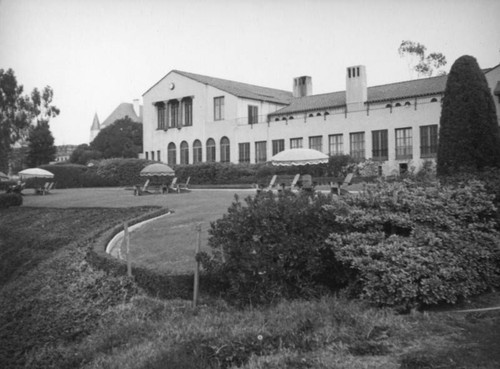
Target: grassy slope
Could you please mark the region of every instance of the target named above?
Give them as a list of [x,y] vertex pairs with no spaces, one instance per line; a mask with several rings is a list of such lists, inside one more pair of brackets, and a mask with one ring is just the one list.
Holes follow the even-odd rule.
[[[108,227],[143,212],[147,209],[42,209],[19,208],[0,211],[0,249],[3,266],[10,266],[3,276],[3,284],[0,288],[0,368],[61,368],[227,368],[238,365],[246,369],[267,368],[481,368],[493,369],[499,366],[500,319],[498,312],[478,314],[417,313],[400,317],[387,310],[374,309],[342,298],[330,298],[309,302],[302,301],[284,302],[272,308],[238,311],[219,301],[208,302],[197,310],[191,309],[187,301],[162,301],[139,294],[131,282],[123,278],[111,278],[85,264],[83,251],[76,242],[88,237],[99,228]],[[21,264],[18,253],[24,256]]]

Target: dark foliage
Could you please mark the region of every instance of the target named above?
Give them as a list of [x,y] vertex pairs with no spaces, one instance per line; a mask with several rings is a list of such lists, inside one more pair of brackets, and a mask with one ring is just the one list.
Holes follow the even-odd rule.
[[6,193],[4,194],[0,194],[0,208],[7,208],[11,206],[18,206],[22,205],[23,201],[22,195],[15,193]]
[[486,167],[500,167],[500,131],[496,115],[495,105],[485,77],[475,58],[468,56],[462,56],[455,61],[450,71],[445,91],[440,121],[439,142],[437,160],[437,172],[439,176],[472,171],[480,170]]
[[30,167],[37,167],[44,164],[47,164],[55,159],[57,149],[54,144],[54,138],[52,135],[48,122],[42,121],[31,127],[29,131],[28,142],[28,148],[29,146],[27,162]]
[[92,160],[98,160],[102,158],[102,153],[96,150],[92,150],[88,144],[81,144],[74,150],[69,159],[70,163],[86,165]]
[[118,120],[101,130],[95,139],[91,142],[90,147],[93,150],[101,152],[103,158],[137,158],[138,154],[142,152],[142,133],[143,131],[142,124],[134,122],[128,116]]

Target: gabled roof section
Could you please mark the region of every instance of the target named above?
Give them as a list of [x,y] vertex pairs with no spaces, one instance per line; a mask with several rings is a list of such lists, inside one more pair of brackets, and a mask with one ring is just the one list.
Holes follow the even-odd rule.
[[91,128],[92,131],[96,130],[100,130],[100,125],[97,113],[95,113],[95,114]]
[[265,101],[279,104],[288,105],[292,99],[292,92],[248,84],[234,81],[196,74],[177,70],[173,70],[169,73],[176,73],[196,81],[203,84],[209,85],[238,97],[261,101]]
[[[101,125],[101,129],[102,128],[106,127],[113,123],[117,120],[125,118],[127,116],[133,121],[140,123],[142,123],[142,116],[137,116],[132,103],[121,103],[106,119]],[[142,108],[141,111],[142,113]]]
[[497,81],[496,87],[494,89],[494,95],[499,96],[500,96],[500,80],[498,83]]
[[[439,94],[443,93],[446,87],[447,75],[394,83],[390,84],[368,87],[367,92],[367,102],[371,103],[418,97]],[[346,102],[345,91],[309,96],[300,98],[296,98],[292,100],[290,105],[273,113],[269,114],[270,116],[277,115],[283,115],[295,113],[313,111],[330,109],[345,106]]]

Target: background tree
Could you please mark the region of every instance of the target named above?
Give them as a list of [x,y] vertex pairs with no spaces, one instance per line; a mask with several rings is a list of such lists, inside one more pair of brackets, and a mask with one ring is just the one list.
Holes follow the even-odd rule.
[[486,167],[500,167],[500,129],[498,124],[494,102],[484,74],[481,70],[475,58],[467,55],[458,58],[452,66],[449,74],[444,94],[443,103],[440,120],[439,141],[437,160],[437,175],[444,175],[454,174],[461,171],[468,172],[482,169]]
[[26,137],[27,131],[29,127],[32,116],[31,109],[32,105],[28,96],[23,96],[23,86],[18,84],[13,70],[9,68],[6,72],[0,68],[0,171],[9,172],[9,159],[11,155],[13,145],[20,140]]
[[86,165],[91,160],[97,160],[102,158],[102,153],[96,150],[92,150],[88,144],[81,144],[74,150],[69,159],[71,163]]
[[30,127],[28,139],[28,165],[36,167],[43,164],[47,164],[55,159],[57,150],[54,144],[54,138],[50,130],[49,120],[59,114],[60,110],[56,107],[52,105],[53,97],[53,91],[50,86],[46,86],[41,93],[36,87],[32,92],[31,97],[32,104],[31,109],[34,122],[34,125]]
[[101,130],[94,140],[90,143],[90,148],[101,152],[104,158],[137,158],[138,154],[142,152],[142,124],[134,122],[127,115],[125,118],[117,120],[112,124]]
[[56,156],[56,148],[54,145],[54,138],[52,135],[48,122],[44,121],[36,122],[36,125],[31,127],[29,131],[28,142],[28,156],[27,160],[30,167],[37,167],[44,164],[47,164],[54,160]]
[[398,49],[399,56],[407,59],[409,71],[412,78],[413,78],[413,72],[417,73],[418,78],[423,77],[431,77],[436,72],[437,75],[442,75],[447,73],[439,69],[447,64],[446,57],[441,53],[434,52],[426,55],[427,48],[424,45],[417,42],[407,40],[403,40]]

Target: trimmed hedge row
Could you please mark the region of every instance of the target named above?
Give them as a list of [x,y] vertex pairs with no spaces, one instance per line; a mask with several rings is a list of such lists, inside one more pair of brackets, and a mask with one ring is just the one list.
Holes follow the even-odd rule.
[[0,208],[8,208],[11,206],[18,206],[22,205],[23,201],[22,195],[21,195],[17,193],[6,193],[4,194],[0,194]]
[[[172,275],[151,270],[140,266],[132,265],[132,272],[135,282],[149,294],[155,296],[162,298],[169,299],[179,298],[184,299],[191,299],[193,291],[193,274],[177,275]],[[106,247],[116,234],[123,231],[123,225],[121,224],[97,236],[88,246],[88,250],[86,255],[86,259],[91,265],[114,275],[127,275],[127,265],[125,261],[116,258],[106,253]],[[130,226],[167,213],[169,209],[159,209],[134,219],[128,222]]]

